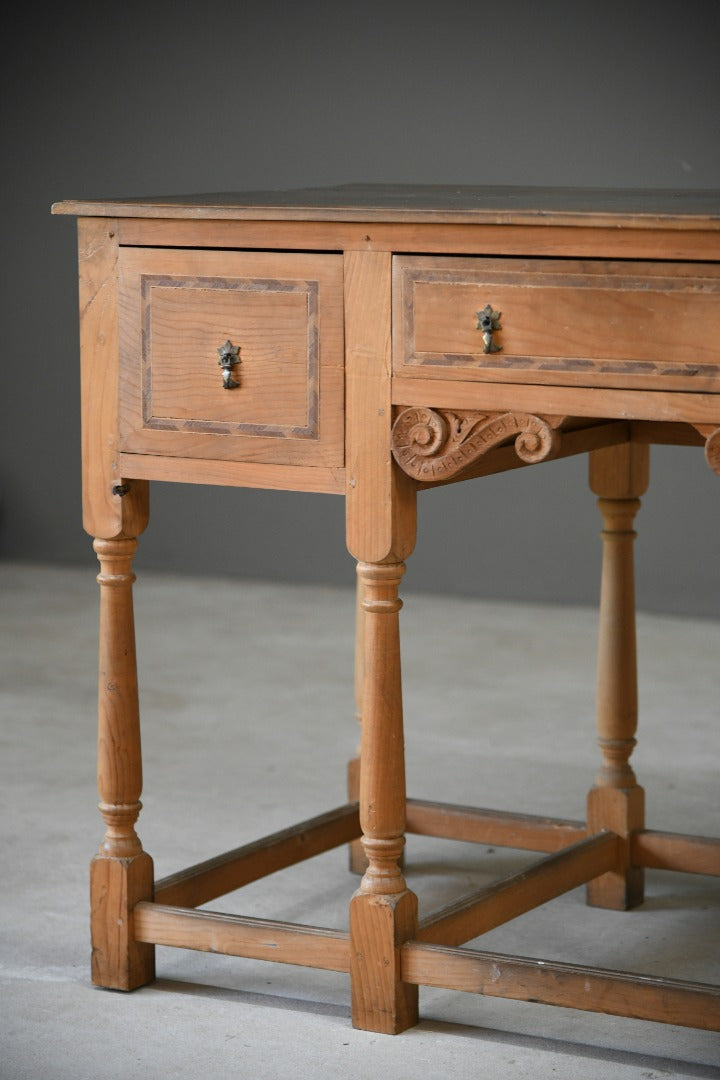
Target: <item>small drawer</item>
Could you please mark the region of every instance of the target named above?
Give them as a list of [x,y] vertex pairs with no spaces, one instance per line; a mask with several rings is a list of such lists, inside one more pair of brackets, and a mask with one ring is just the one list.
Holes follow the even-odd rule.
[[343,259],[336,255],[171,249],[121,248],[119,272],[120,302],[120,450],[129,453],[263,463],[335,466],[343,465]]
[[720,391],[720,342],[716,334],[720,313],[720,268],[712,264],[420,257],[396,257],[394,267],[394,368],[397,375],[481,381],[695,391]]

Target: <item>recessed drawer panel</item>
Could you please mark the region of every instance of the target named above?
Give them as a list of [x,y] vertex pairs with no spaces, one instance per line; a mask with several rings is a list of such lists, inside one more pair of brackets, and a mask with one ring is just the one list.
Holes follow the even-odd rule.
[[120,253],[121,449],[126,452],[285,464],[343,465],[343,323],[342,258],[336,255],[123,248]]
[[716,333],[720,314],[720,268],[711,264],[689,263],[584,262],[559,260],[397,257],[394,266],[394,365],[396,373],[417,376],[511,382],[713,391],[720,390],[720,341]]

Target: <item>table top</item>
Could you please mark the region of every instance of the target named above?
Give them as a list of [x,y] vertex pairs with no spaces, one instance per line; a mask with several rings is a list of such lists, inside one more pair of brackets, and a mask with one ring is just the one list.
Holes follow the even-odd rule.
[[307,220],[508,224],[591,225],[645,228],[653,227],[720,230],[720,190],[666,189],[641,189],[448,185],[348,184],[330,187],[149,197],[65,200],[52,205],[53,213],[80,216],[249,220]]

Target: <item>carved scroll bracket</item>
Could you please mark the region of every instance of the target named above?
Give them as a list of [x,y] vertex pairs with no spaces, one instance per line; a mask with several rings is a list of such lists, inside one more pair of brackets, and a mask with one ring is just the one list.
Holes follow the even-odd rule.
[[702,424],[694,424],[695,427],[706,440],[705,447],[705,456],[709,466],[716,473],[720,476],[720,428],[714,425]]
[[487,452],[514,439],[516,452],[522,461],[531,464],[551,459],[558,453],[561,439],[560,426],[566,418],[561,416],[543,417],[521,412],[485,413],[462,410],[432,409],[425,407],[412,407],[401,410],[392,428],[392,452],[399,466],[412,478],[426,482],[448,480],[466,469]]

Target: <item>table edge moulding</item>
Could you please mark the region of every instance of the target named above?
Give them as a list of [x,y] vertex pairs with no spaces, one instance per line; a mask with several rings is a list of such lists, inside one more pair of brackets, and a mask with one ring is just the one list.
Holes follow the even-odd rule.
[[[643,792],[630,763],[637,723],[633,549],[635,519],[648,484],[650,444],[695,445],[720,474],[720,192],[347,184],[330,189],[57,202],[52,212],[78,218],[84,523],[100,562],[98,785],[106,833],[91,866],[92,979],[102,987],[131,990],[153,980],[157,944],[348,972],[354,1025],[394,1035],[418,1022],[418,986],[434,986],[715,1030],[720,1027],[719,986],[495,953],[464,947],[482,934],[582,884],[592,905],[623,911],[643,902],[645,867],[719,876],[720,839],[647,829]],[[358,565],[356,681],[362,745],[348,767],[348,803],[158,881],[134,828],[141,806],[142,774],[132,592],[136,540],[147,524],[151,480],[335,493],[346,498],[347,546]],[[603,521],[597,688],[599,770],[588,796],[586,821],[551,818],[406,798],[400,660],[399,584],[415,544],[417,492],[576,454],[588,454],[590,484]],[[349,847],[351,870],[362,875],[349,900],[349,931],[239,916],[198,907],[247,883],[342,844]],[[421,913],[404,876],[403,839],[409,833],[536,851],[533,865],[436,911]]]

